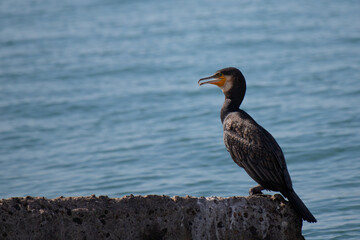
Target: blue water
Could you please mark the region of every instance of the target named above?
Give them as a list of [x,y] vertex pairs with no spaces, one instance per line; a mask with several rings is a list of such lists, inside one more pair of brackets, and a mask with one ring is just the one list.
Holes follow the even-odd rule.
[[248,89],[242,108],[251,115],[275,137],[284,151],[295,189],[317,218],[317,224],[304,223],[303,233],[307,239],[359,239],[360,231],[360,2],[355,0],[333,1],[161,1],[69,0],[65,1],[45,0],[1,0],[0,8],[0,198],[29,195],[50,197],[89,195],[93,194],[120,197],[127,194],[153,194],[207,196],[220,196],[247,195],[248,189],[256,184],[231,159],[224,146],[219,111],[223,101],[223,93],[214,86],[198,87],[197,80],[227,66],[233,66],[241,69],[247,80]]

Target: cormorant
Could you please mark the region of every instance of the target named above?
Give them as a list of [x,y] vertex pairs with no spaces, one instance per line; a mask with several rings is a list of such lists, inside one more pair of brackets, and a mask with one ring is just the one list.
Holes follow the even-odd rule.
[[272,135],[261,126],[248,114],[239,108],[244,98],[246,89],[246,84],[244,76],[237,68],[229,67],[217,71],[214,75],[200,79],[198,82],[200,86],[204,84],[209,83],[216,85],[221,88],[225,96],[225,101],[221,110],[221,120],[223,125],[224,137],[224,143],[234,162],[245,170],[251,178],[255,180],[259,185],[249,190],[250,195],[261,193],[262,189],[278,191],[287,198],[298,214],[305,220],[309,222],[317,222],[315,218],[295,192],[292,186],[292,182],[288,171],[283,153],[280,147]]

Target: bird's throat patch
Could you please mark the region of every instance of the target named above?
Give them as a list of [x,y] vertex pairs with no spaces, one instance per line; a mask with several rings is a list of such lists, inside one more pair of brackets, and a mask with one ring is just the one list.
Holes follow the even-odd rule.
[[220,78],[219,76],[219,81],[214,82],[210,83],[216,85],[219,87],[225,86],[224,85],[226,81],[226,80],[225,76],[221,76]]

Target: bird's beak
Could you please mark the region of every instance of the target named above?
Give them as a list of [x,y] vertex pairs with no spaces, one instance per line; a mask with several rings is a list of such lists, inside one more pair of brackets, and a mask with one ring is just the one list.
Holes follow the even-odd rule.
[[[202,78],[198,81],[198,83],[200,86],[204,84],[211,83],[209,84],[214,84],[220,87],[223,86],[226,80],[226,79],[224,76],[220,77],[215,77],[215,73],[214,75],[208,77]],[[212,79],[214,80],[204,81],[206,82],[202,82],[200,81],[208,80],[208,79]]]

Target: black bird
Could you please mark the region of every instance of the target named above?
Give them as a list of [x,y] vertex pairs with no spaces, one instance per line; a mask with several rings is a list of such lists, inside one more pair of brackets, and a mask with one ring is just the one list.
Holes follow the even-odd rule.
[[214,84],[221,88],[225,96],[225,101],[221,110],[221,119],[223,126],[225,146],[236,164],[243,168],[248,174],[252,178],[260,185],[250,189],[250,195],[261,193],[262,189],[277,191],[283,194],[301,217],[308,222],[317,222],[315,218],[295,192],[292,186],[292,182],[288,171],[283,153],[280,147],[272,135],[261,126],[248,114],[239,108],[244,98],[246,89],[246,84],[244,76],[237,68],[229,67],[220,70],[210,77],[203,78],[198,81],[199,85],[209,83]]

